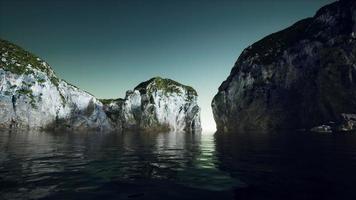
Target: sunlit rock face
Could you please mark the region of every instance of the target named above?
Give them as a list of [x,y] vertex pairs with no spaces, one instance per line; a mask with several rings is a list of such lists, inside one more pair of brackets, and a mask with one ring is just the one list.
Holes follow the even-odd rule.
[[200,109],[197,103],[197,93],[193,88],[181,84],[172,80],[156,77],[140,84],[132,91],[131,90],[127,91],[125,99],[107,100],[103,100],[107,114],[113,122],[116,122],[116,126],[122,126],[122,129],[139,129],[149,131],[165,130],[182,131],[194,131],[201,130],[200,117]]
[[41,129],[66,128],[67,129],[110,129],[111,126],[102,107],[102,103],[91,95],[57,78],[53,70],[46,62],[17,46],[0,39],[0,128]]
[[154,78],[137,86],[133,91],[128,91],[125,99],[109,100],[99,100],[90,94],[58,78],[50,66],[44,61],[19,47],[4,40],[0,40],[0,128],[33,129],[45,129],[100,130],[120,130],[127,129],[158,130],[191,131],[200,130],[200,109],[197,103],[197,92],[192,88],[168,79]]
[[223,131],[230,131],[251,129],[260,130],[293,129],[310,129],[321,126],[330,126],[332,130],[354,130],[354,118],[344,116],[355,116],[356,110],[356,3],[352,0],[341,0],[320,9],[314,17],[302,20],[284,30],[268,36],[245,49],[237,61],[228,78],[220,85],[218,94],[214,98],[212,104],[213,111],[218,130]]

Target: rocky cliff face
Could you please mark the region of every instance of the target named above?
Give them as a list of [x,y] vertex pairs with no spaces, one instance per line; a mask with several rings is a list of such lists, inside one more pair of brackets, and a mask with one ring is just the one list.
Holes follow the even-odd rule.
[[164,127],[168,129],[189,131],[200,128],[199,108],[196,103],[197,93],[191,88],[166,79],[155,79],[141,84],[133,91],[127,93],[125,100],[102,100],[106,105],[90,94],[58,78],[48,63],[17,46],[1,39],[0,41],[0,128],[41,129],[63,129],[86,130],[90,129],[99,130],[119,130],[136,127],[144,129],[156,129]]
[[356,3],[352,0],[341,0],[320,9],[314,17],[303,20],[286,29],[266,37],[245,49],[237,61],[226,81],[219,87],[219,92],[214,98],[212,104],[213,111],[218,130],[229,131],[251,129],[264,130],[287,129],[307,129],[324,125],[330,129],[345,130],[353,129],[355,122],[354,117],[344,117],[348,116],[355,116],[356,110]]
[[132,91],[127,91],[125,99],[109,100],[103,100],[107,114],[112,120],[116,122],[116,126],[120,126],[124,129],[161,130],[190,131],[196,131],[201,129],[200,118],[200,109],[197,103],[197,94],[194,89],[169,79],[163,79],[158,76],[140,84]]
[[57,78],[53,70],[46,62],[17,46],[0,39],[0,53],[1,57],[0,64],[0,128],[45,128],[53,128],[90,129],[109,129],[110,125],[105,113],[102,108],[102,103],[91,95]]

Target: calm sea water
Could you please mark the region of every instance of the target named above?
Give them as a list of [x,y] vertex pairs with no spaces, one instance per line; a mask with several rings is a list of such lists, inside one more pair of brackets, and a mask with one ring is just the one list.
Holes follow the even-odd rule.
[[260,133],[219,134],[207,133],[198,134],[176,133],[139,133],[135,132],[119,133],[86,133],[0,132],[0,199],[222,199],[356,199],[356,134],[275,133],[271,134]]

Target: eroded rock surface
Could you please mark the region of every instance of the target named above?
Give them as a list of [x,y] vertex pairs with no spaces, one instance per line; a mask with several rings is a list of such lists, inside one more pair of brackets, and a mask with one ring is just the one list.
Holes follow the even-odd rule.
[[0,127],[5,128],[20,128],[25,129],[29,128],[44,129],[59,128],[82,129],[111,129],[110,124],[102,107],[102,103],[93,96],[86,92],[77,88],[58,78],[48,63],[19,47],[4,40],[0,40],[0,56],[1,54],[0,66]]
[[[218,130],[223,131],[230,131],[251,129],[258,130],[297,129],[308,129],[332,122],[337,123],[336,127],[342,127],[343,113],[356,114],[356,1],[350,0],[341,0],[320,9],[314,17],[302,20],[286,29],[268,36],[245,49],[238,59],[229,76],[221,85],[218,93],[214,98],[212,104],[213,111]],[[354,128],[353,124],[348,124],[343,127],[348,130]]]
[[197,103],[197,92],[192,88],[168,79],[154,78],[137,86],[133,91],[128,91],[125,99],[109,100],[99,100],[92,95],[58,78],[48,63],[18,46],[0,39],[0,128],[35,129],[40,129],[107,130],[137,129],[148,130],[162,130],[191,131],[200,129],[200,109]]
[[116,126],[121,126],[125,129],[160,130],[189,131],[196,131],[201,129],[200,118],[200,109],[197,103],[197,92],[192,87],[186,86],[172,80],[156,77],[138,85],[134,90],[127,91],[125,99],[107,100],[102,100],[105,104],[105,109],[108,115],[112,120],[117,122]]

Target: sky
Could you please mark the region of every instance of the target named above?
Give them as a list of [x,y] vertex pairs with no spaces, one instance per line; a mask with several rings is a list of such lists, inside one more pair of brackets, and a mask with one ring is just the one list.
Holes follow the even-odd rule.
[[201,114],[203,130],[215,130],[215,125],[211,108],[211,102],[221,83],[226,79],[242,50],[267,35],[285,28],[301,19],[313,16],[320,7],[334,1],[331,0],[149,0],[0,0],[0,38],[10,41],[41,57],[49,63],[59,77],[85,90],[99,98],[124,98],[126,90],[132,89],[141,82],[156,76],[172,79],[195,88],[199,95],[198,102],[201,107]]

